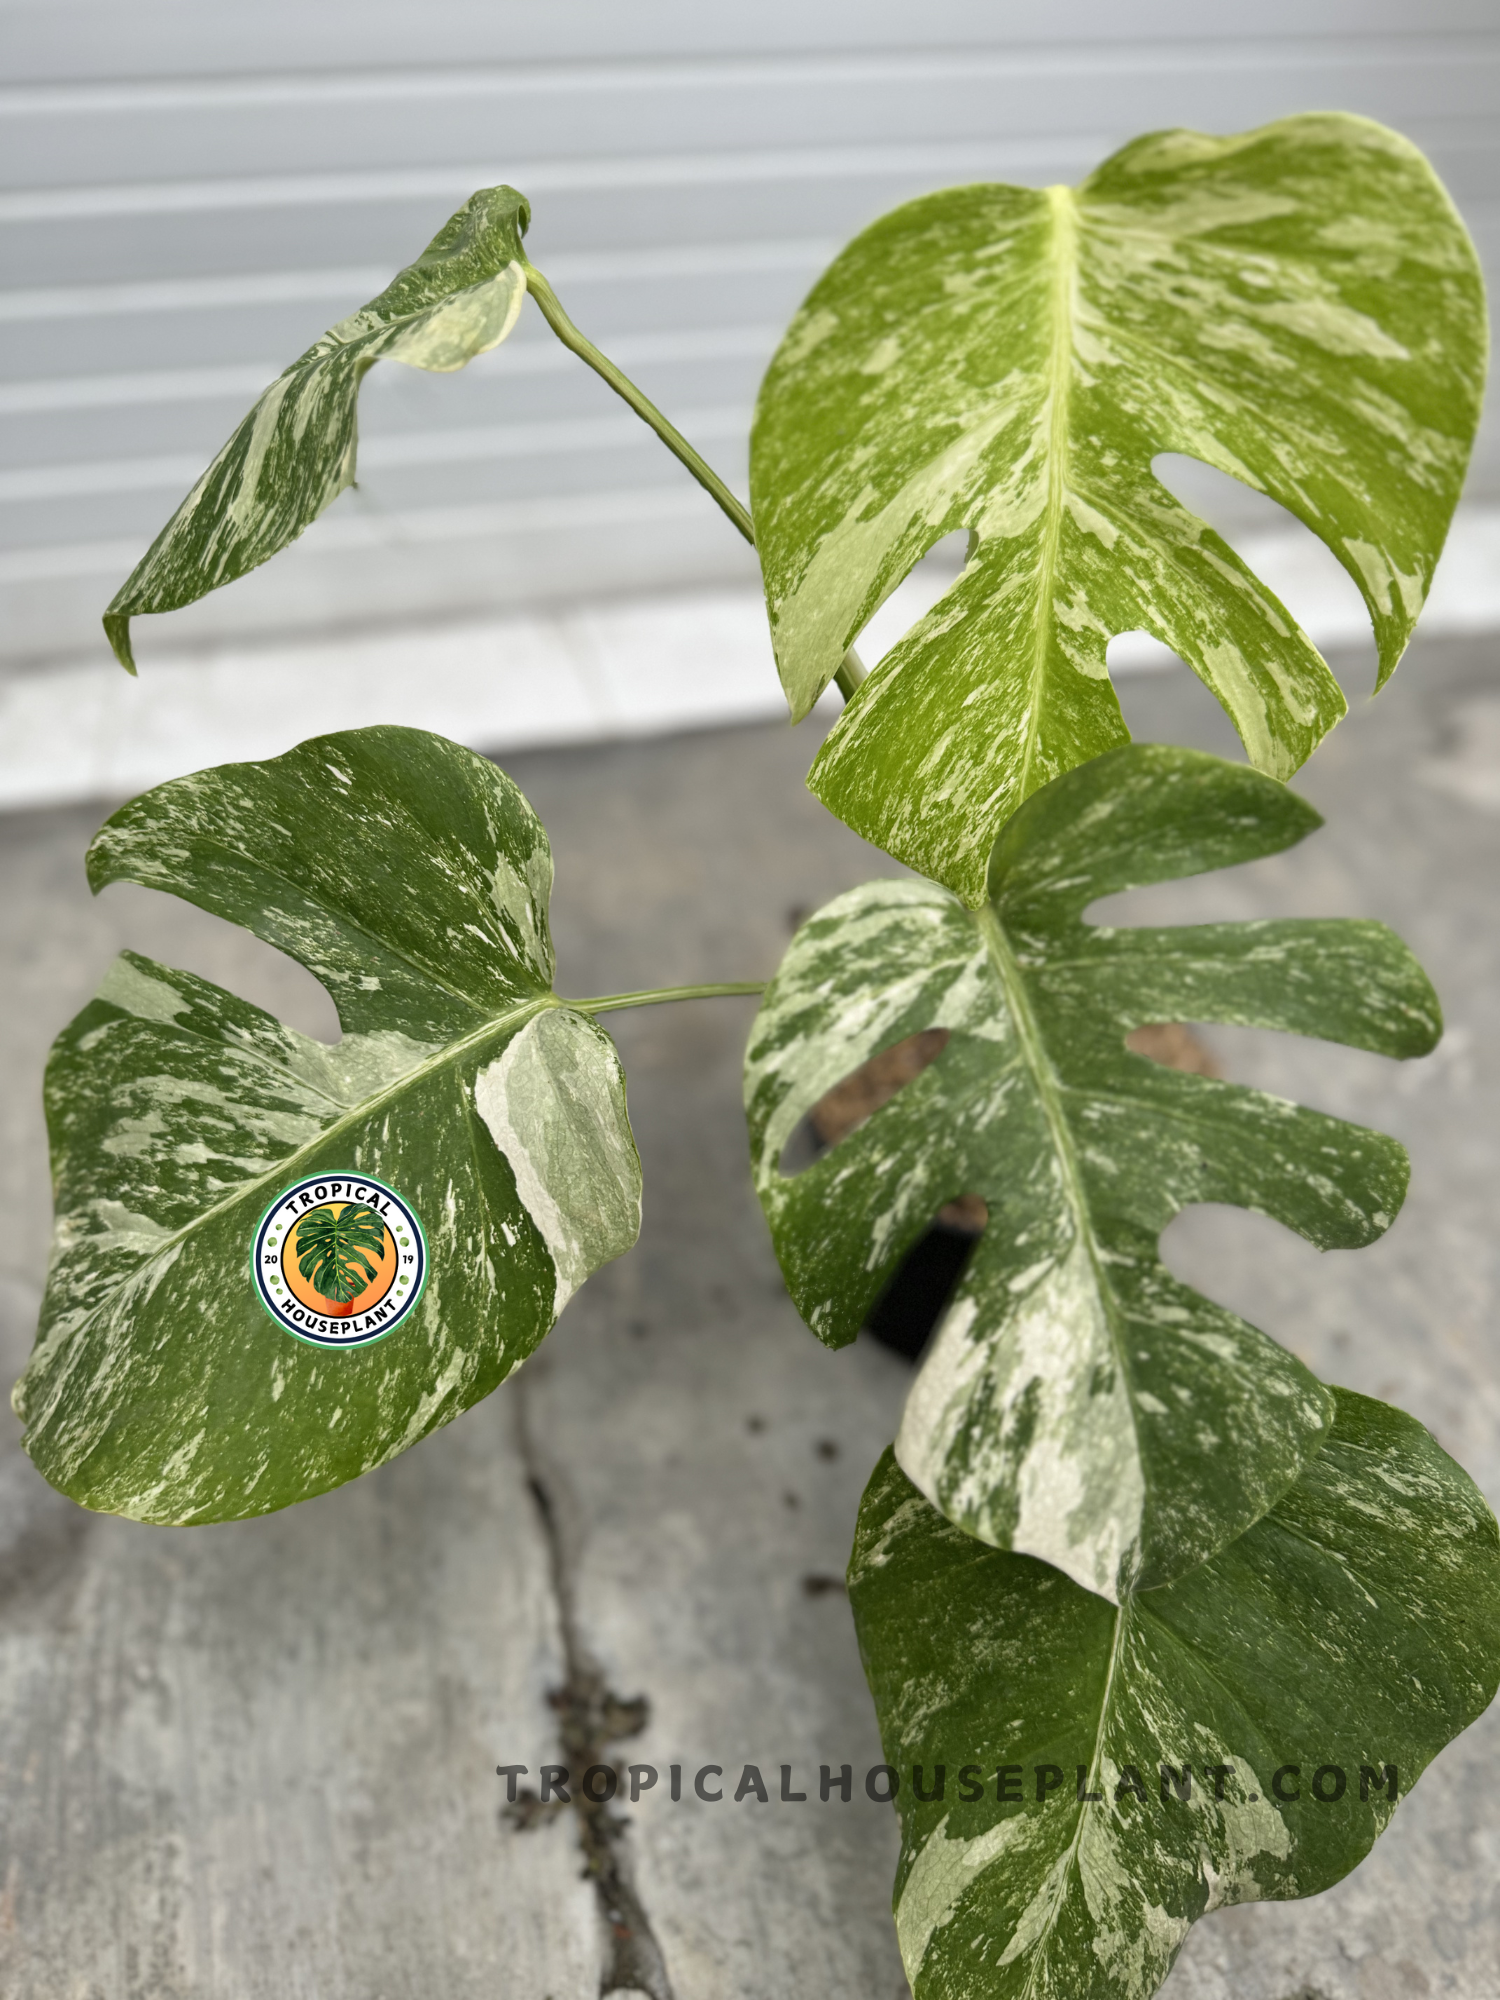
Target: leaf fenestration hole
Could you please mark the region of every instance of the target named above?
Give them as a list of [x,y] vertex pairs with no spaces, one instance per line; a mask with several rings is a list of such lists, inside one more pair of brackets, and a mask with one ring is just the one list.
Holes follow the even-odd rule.
[[[1173,1278],[1255,1326],[1270,1330],[1279,1342],[1320,1375],[1351,1383],[1369,1394],[1389,1385],[1389,1370],[1403,1334],[1370,1341],[1368,1312],[1361,1309],[1358,1277],[1351,1279],[1348,1253],[1324,1253],[1273,1218],[1236,1206],[1217,1203],[1192,1203],[1180,1211],[1161,1234],[1158,1254]],[[1349,1326],[1361,1329],[1361,1362],[1351,1378],[1349,1364],[1338,1359],[1348,1340],[1339,1333]]]
[[[975,1244],[988,1223],[988,1207],[980,1195],[964,1192],[943,1205],[930,1226],[903,1258],[867,1317],[866,1330],[881,1343],[914,1362],[922,1352],[958,1285]],[[873,1056],[825,1092],[799,1126],[782,1154],[781,1171],[790,1175],[806,1169],[821,1152],[842,1142],[933,1063],[950,1040],[948,1030],[934,1027],[909,1036]]]
[[784,1149],[778,1168],[790,1178],[810,1166],[822,1150],[839,1144],[932,1063],[947,1045],[949,1031],[938,1028],[920,1031],[875,1054],[827,1090],[793,1132]]
[[[923,1352],[954,1293],[988,1219],[988,1207],[981,1196],[967,1192],[946,1203],[897,1268],[867,1317],[865,1330],[882,1344],[915,1363]],[[949,1031],[937,1027],[914,1034],[877,1053],[826,1091],[788,1141],[779,1167],[788,1177],[805,1170],[822,1152],[846,1139],[936,1060],[948,1043]],[[1189,1027],[1181,1023],[1150,1023],[1132,1029],[1124,1039],[1130,1052],[1186,1073],[1215,1077],[1222,1073],[1213,1054]]]
[[969,530],[960,528],[942,537],[909,571],[862,628],[854,643],[866,667],[871,669],[954,585],[968,560]]
[[1151,1023],[1138,1026],[1125,1036],[1125,1046],[1132,1053],[1185,1073],[1217,1078],[1223,1075],[1221,1067],[1213,1054],[1190,1028],[1181,1023]]
[[877,1053],[826,1092],[809,1113],[809,1121],[820,1143],[830,1147],[848,1136],[933,1062],[948,1044],[949,1032],[941,1027],[920,1031]]
[[987,1207],[980,1196],[967,1194],[945,1204],[930,1227],[909,1250],[867,1316],[864,1330],[886,1347],[915,1363],[922,1355],[957,1288],[989,1217]]
[[119,948],[127,947],[173,968],[190,972],[259,1007],[299,1033],[334,1046],[342,1037],[334,1001],[318,979],[297,961],[244,928],[167,892],[122,880],[105,886],[98,905]]
[[1342,680],[1373,688],[1378,657],[1369,615],[1357,584],[1321,539],[1276,500],[1203,462],[1184,455],[1163,452],[1152,460],[1153,474],[1183,505],[1208,524],[1290,611],[1321,653],[1341,655]]

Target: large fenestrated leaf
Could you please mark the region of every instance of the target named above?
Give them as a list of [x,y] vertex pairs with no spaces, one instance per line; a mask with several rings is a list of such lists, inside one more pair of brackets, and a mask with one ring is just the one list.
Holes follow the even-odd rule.
[[[1271,778],[1202,753],[1142,744],[1110,753],[1057,781],[1016,814],[994,849],[988,904],[976,914],[938,884],[878,881],[840,896],[801,927],[762,1002],[747,1055],[745,1094],[757,1186],[791,1295],[811,1328],[831,1346],[851,1340],[903,1256],[947,1200],[982,1195],[990,1218],[909,1395],[896,1449],[904,1469],[947,1515],[980,1539],[1040,1556],[1104,1596],[1181,1575],[1261,1516],[1315,1452],[1332,1410],[1326,1392],[1283,1348],[1173,1279],[1159,1259],[1158,1234],[1187,1203],[1228,1201],[1272,1215],[1321,1248],[1362,1246],[1387,1228],[1405,1196],[1407,1156],[1393,1140],[1257,1091],[1164,1068],[1125,1050],[1126,1032],[1146,1022],[1217,1021],[1291,1030],[1402,1057],[1427,1052],[1441,1029],[1436,997],[1406,947],[1380,923],[1295,920],[1156,929],[1085,926],[1081,913],[1097,897],[1283,850],[1320,823],[1312,808]],[[829,1088],[874,1053],[933,1027],[950,1031],[941,1055],[901,1092],[803,1173],[788,1178],[778,1164],[797,1123]]]
[[[55,1247],[37,1346],[14,1397],[32,1459],[53,1484],[90,1507],[159,1522],[200,1522],[263,1513],[344,1482],[392,1457],[487,1394],[533,1350],[582,1279],[636,1239],[641,1185],[615,1048],[594,1021],[555,1000],[547,912],[553,865],[543,829],[516,787],[484,758],[421,730],[374,728],[314,739],[271,762],[224,766],[166,784],[117,812],[89,850],[93,887],[124,878],[169,891],[246,927],[309,967],[336,1000],[344,1038],[330,1048],[197,977],[125,953],[55,1046],[45,1081],[57,1214]],[[294,1180],[344,1171],[376,1176],[413,1207],[427,1236],[428,1278],[420,1302],[387,1340],[342,1352],[301,1344],[266,1316],[249,1281],[249,1247],[262,1212]]]
[[1153,632],[1189,662],[1224,704],[1257,766],[1286,778],[1345,710],[1340,688],[1287,611],[1151,474],[1155,453],[1187,453],[1275,497],[1324,539],[1362,589],[1379,641],[1381,682],[1395,668],[1426,594],[1460,487],[1478,415],[1487,344],[1476,254],[1441,184],[1412,145],[1362,118],[1298,116],[1228,140],[1177,130],[1134,141],[1075,190],[976,185],[928,196],[893,211],[854,240],[810,293],[764,379],[752,440],[752,500],[777,658],[794,717],[807,712],[868,618],[926,550],[953,529],[969,530],[970,560],[959,582],[880,664],[842,715],[812,769],[813,792],[866,838],[979,903],[990,846],[1005,817],[1050,778],[1128,737],[1105,667],[1108,638],[1127,629]]
[[1475,1486],[1411,1417],[1340,1390],[1335,1424],[1322,1450],[1264,1520],[1190,1577],[1112,1607],[1034,1559],[988,1549],[943,1520],[886,1454],[865,1492],[849,1575],[854,1614],[889,1764],[899,1773],[902,1849],[893,1901],[903,1960],[917,2000],[1138,2000],[1157,1990],[1192,1922],[1216,1906],[1316,1894],[1361,1861],[1391,1816],[1388,1767],[1402,1796],[1442,1747],[1486,1709],[1500,1676],[1500,1538]]
[[503,341],[514,326],[526,293],[521,239],[530,221],[529,203],[515,189],[503,186],[478,191],[457,211],[414,264],[402,269],[382,293],[328,331],[270,385],[198,481],[114,598],[104,618],[105,630],[122,664],[134,671],[129,629],[132,616],[178,609],[245,574],[291,543],[355,479],[358,390],[365,373],[378,360],[394,360],[429,371],[450,372]]

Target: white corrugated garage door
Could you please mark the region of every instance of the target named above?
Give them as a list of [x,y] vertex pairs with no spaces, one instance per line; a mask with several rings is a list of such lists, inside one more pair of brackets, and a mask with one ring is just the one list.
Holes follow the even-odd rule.
[[[1456,195],[1492,272],[1500,252],[1500,42],[1493,0],[1276,0],[1232,11],[1174,0],[1132,6],[774,1],[749,10],[698,3],[390,6],[49,3],[1,6],[7,83],[0,96],[7,193],[0,202],[0,570],[5,658],[15,666],[95,651],[99,609],[266,379],[410,258],[473,187],[507,179],[533,199],[531,250],[576,316],[737,484],[753,390],[781,325],[838,243],[886,205],[965,178],[1073,180],[1136,131],[1177,122],[1228,132],[1303,108],[1352,108],[1403,128],[1431,153]],[[454,379],[377,368],[365,389],[361,481],[287,558],[143,634],[147,647],[397,618],[431,609],[480,614],[529,601],[747,576],[749,556],[710,503],[529,310],[515,340]],[[1500,494],[1500,454],[1490,427],[1470,492]]]

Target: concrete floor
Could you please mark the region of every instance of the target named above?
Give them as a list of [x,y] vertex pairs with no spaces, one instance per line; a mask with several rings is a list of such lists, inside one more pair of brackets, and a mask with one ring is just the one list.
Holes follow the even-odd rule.
[[[887,1910],[896,1828],[886,1807],[817,1803],[817,1764],[866,1766],[879,1756],[845,1598],[819,1581],[841,1573],[861,1484],[895,1424],[909,1371],[869,1340],[831,1356],[802,1329],[783,1294],[748,1184],[737,1074],[751,1003],[735,1000],[614,1016],[648,1188],[641,1244],[587,1287],[518,1382],[368,1480],[260,1523],[171,1532],[83,1514],[41,1484],[3,1415],[0,1506],[0,1986],[17,1999],[467,2000],[499,1993],[578,2000],[626,1977],[567,1814],[520,1829],[503,1815],[495,1764],[557,1761],[557,1684],[646,1698],[645,1727],[611,1754],[660,1767],[791,1763],[808,1805],[671,1803],[662,1784],[631,1809],[624,1853],[659,1955],[632,1976],[682,2000],[804,1995],[894,2000],[905,1991]],[[1328,1378],[1402,1403],[1500,1500],[1500,1355],[1497,1346],[1500,1046],[1493,999],[1500,970],[1500,691],[1489,641],[1419,643],[1378,705],[1360,702],[1300,782],[1330,823],[1302,852],[1125,900],[1143,921],[1277,913],[1377,914],[1403,931],[1444,996],[1450,1030],[1437,1054],[1412,1066],[1247,1032],[1208,1034],[1229,1073],[1396,1132],[1414,1156],[1413,1194],[1393,1231],[1370,1252],[1319,1256],[1272,1225],[1231,1211],[1195,1210],[1168,1232],[1173,1267],[1278,1336]],[[796,912],[889,865],[831,820],[802,790],[808,734],[761,727],[508,759],[553,836],[561,991],[762,976],[774,966]],[[1174,2000],[1496,2000],[1500,1985],[1500,1721],[1491,1714],[1437,1762],[1361,1871],[1323,1898],[1219,1913],[1193,1932],[1166,1990]],[[49,1203],[37,1084],[47,1045],[124,943],[233,986],[308,1032],[332,1032],[328,1001],[300,969],[219,922],[147,892],[115,887],[91,904],[80,858],[103,805],[0,819],[6,888],[0,1225],[5,1380],[23,1364],[43,1274]],[[1137,734],[1234,750],[1223,718],[1188,675],[1135,676],[1124,693]]]

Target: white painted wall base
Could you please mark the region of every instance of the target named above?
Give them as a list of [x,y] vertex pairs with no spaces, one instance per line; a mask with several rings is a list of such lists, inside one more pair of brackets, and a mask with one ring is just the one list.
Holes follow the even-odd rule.
[[[734,588],[419,628],[373,629],[276,646],[220,645],[151,659],[148,641],[138,681],[97,657],[0,682],[0,806],[13,807],[125,795],[206,764],[274,755],[311,734],[381,722],[427,727],[491,752],[693,729],[785,715],[758,593]],[[1241,554],[1279,595],[1323,650],[1373,649],[1364,608],[1351,581],[1309,533],[1296,528],[1236,539]],[[1500,629],[1500,508],[1461,508],[1421,626],[1426,633]],[[955,571],[939,557],[921,566],[870,622],[860,649],[872,664],[946,587]],[[1110,666],[1129,671],[1169,665],[1174,656],[1141,633],[1112,642]],[[823,723],[837,710],[830,695]]]

